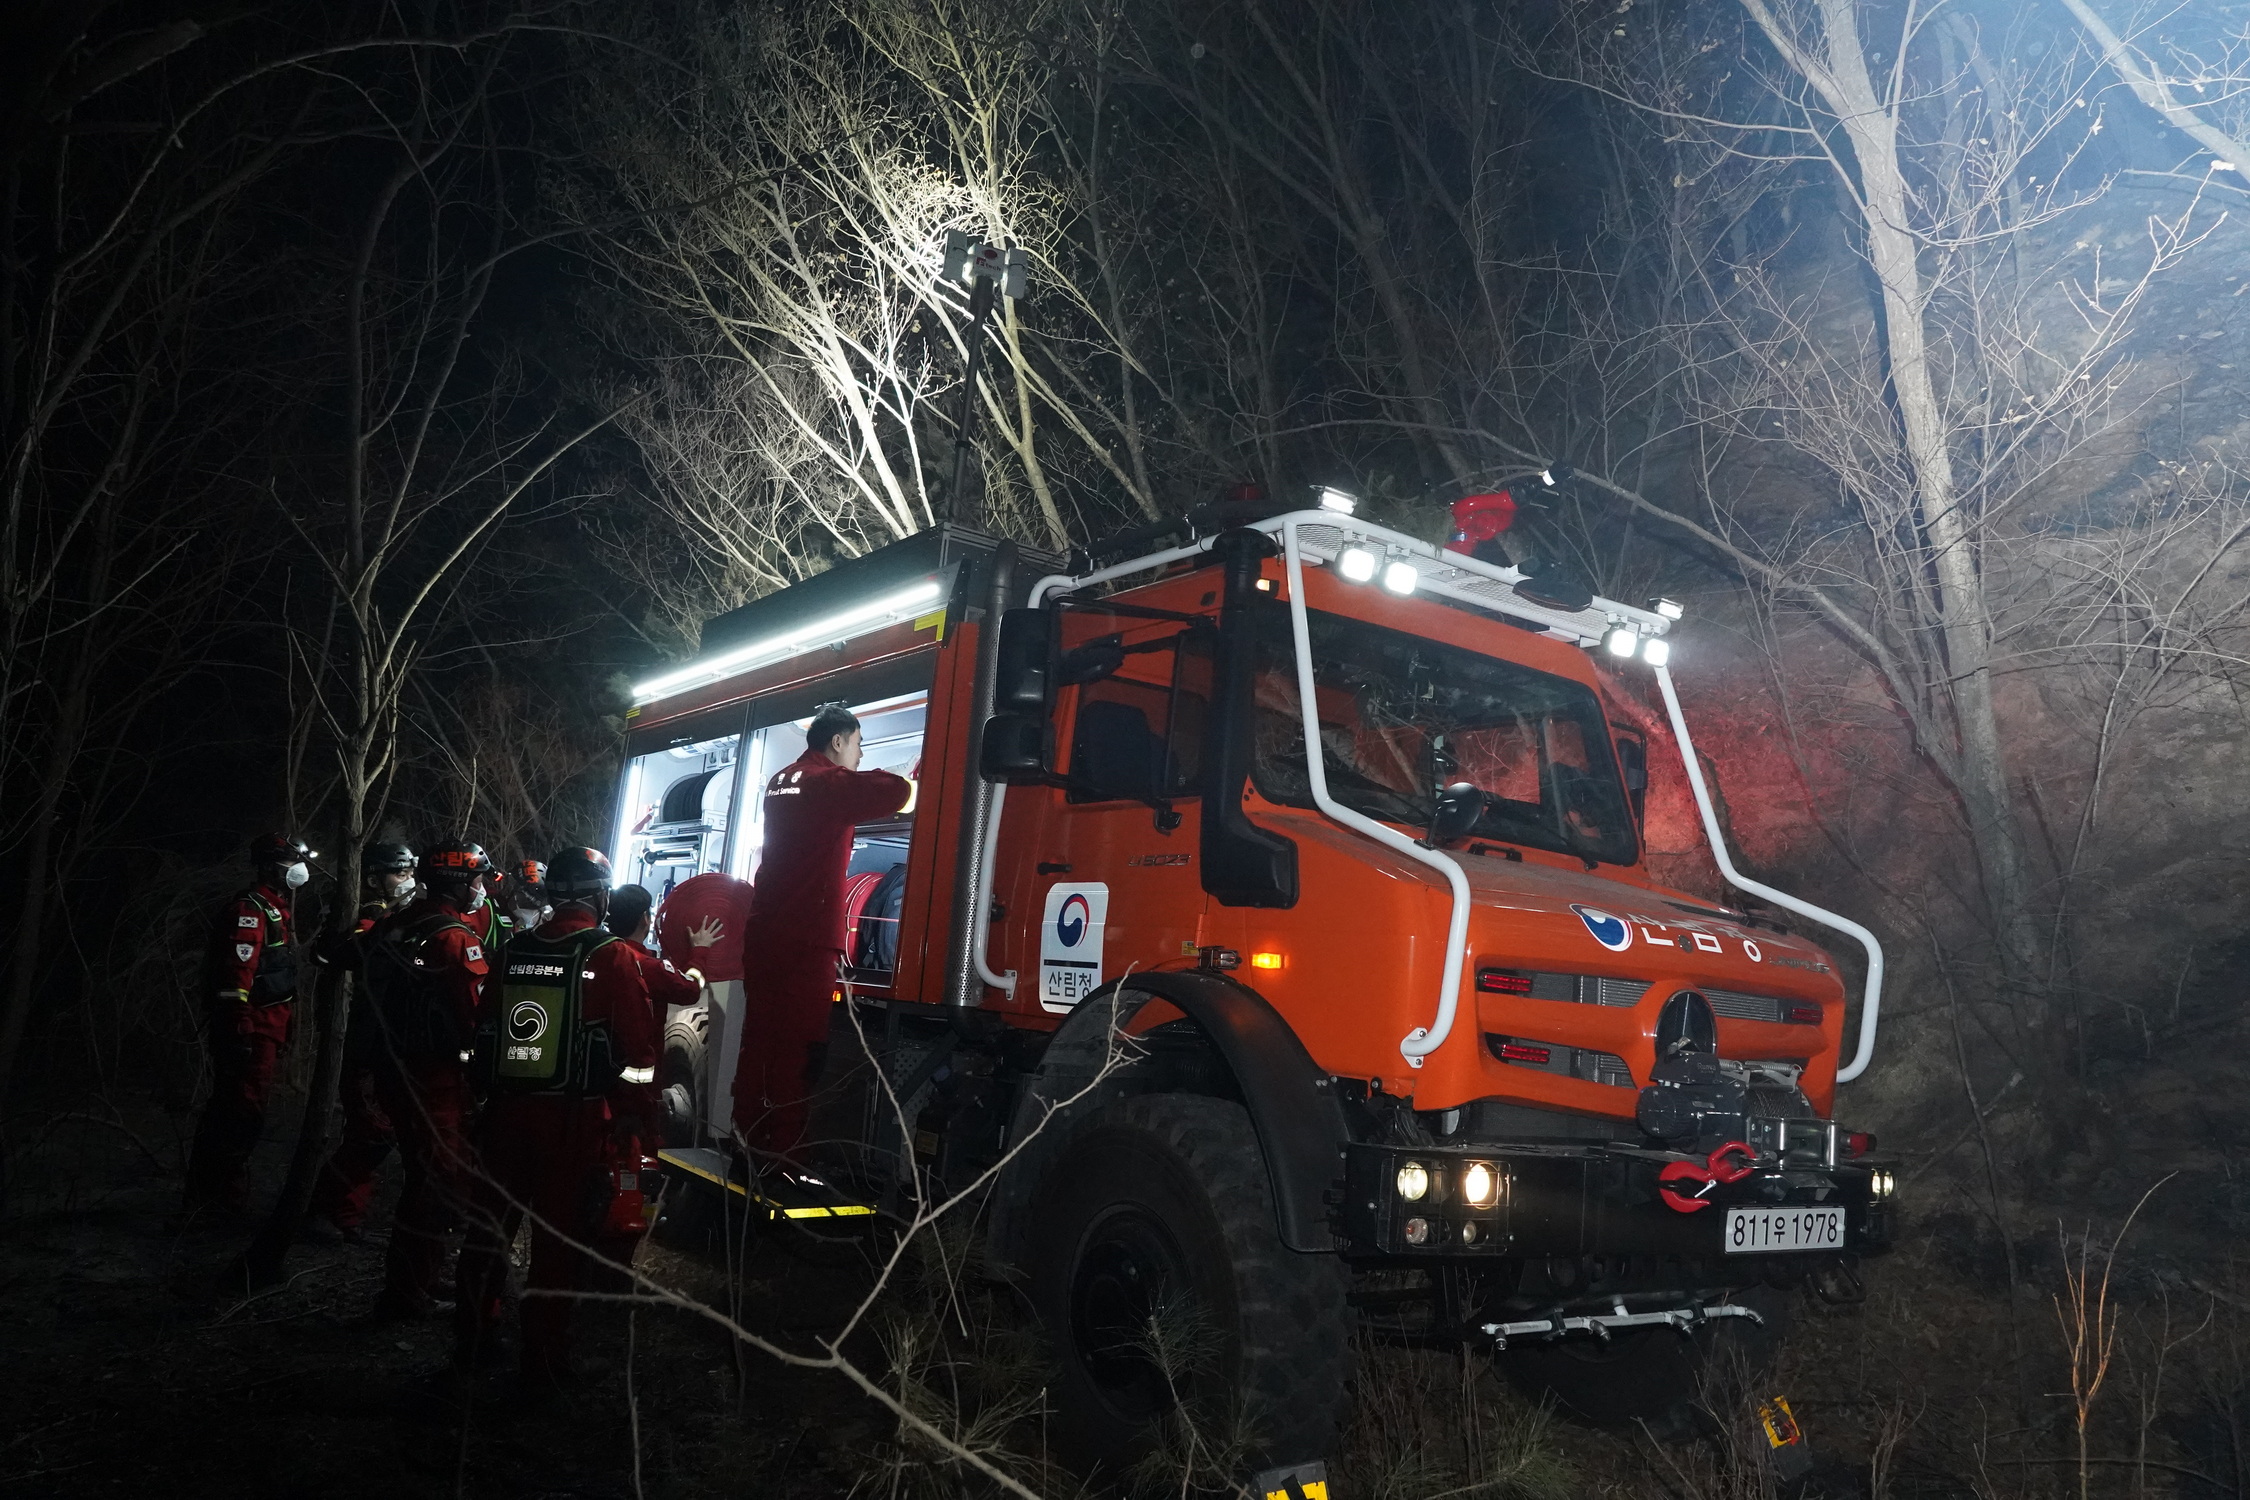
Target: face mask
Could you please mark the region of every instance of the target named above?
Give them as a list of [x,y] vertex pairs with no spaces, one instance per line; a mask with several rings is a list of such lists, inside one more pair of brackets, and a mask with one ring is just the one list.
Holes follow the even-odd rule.
[[385,878],[383,887],[388,899],[395,901],[405,898],[414,889],[414,881],[411,876],[401,875],[392,875]]
[[289,888],[295,889],[305,885],[309,878],[309,870],[306,864],[300,861],[289,865],[284,872],[284,881]]
[[487,902],[487,893],[481,885],[472,886],[467,911],[474,911],[482,909]]

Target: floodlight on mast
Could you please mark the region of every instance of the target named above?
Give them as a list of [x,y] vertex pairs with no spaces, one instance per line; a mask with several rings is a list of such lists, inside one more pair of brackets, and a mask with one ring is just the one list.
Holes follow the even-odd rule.
[[953,471],[945,502],[950,520],[965,523],[975,519],[966,513],[963,501],[976,410],[975,393],[982,357],[983,337],[996,292],[1010,300],[1021,300],[1027,291],[1028,259],[1021,246],[1004,248],[971,240],[963,230],[947,231],[942,280],[952,285],[970,285],[969,320],[965,335],[966,354],[963,384],[957,417]]

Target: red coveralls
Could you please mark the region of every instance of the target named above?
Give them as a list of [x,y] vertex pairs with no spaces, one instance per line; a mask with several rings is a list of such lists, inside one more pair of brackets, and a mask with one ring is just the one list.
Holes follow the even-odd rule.
[[210,988],[205,1030],[214,1076],[191,1152],[187,1181],[191,1199],[223,1202],[239,1209],[248,1206],[247,1162],[260,1137],[279,1054],[289,1035],[295,977],[295,953],[290,893],[262,883],[222,907],[207,952],[206,975]]
[[733,1115],[738,1135],[754,1149],[786,1154],[801,1140],[812,1093],[824,1064],[839,960],[844,952],[844,893],[853,829],[858,824],[890,816],[905,806],[913,789],[906,779],[888,771],[848,771],[813,749],[768,780],[764,802],[765,840],[752,898],[744,949],[744,1023],[734,1082]]
[[[661,1139],[659,1096],[654,1080],[662,1029],[632,944],[615,940],[594,951],[580,997],[582,1021],[606,1021],[623,1066],[645,1081],[622,1081],[605,1097],[497,1096],[488,1104],[478,1133],[481,1177],[458,1267],[456,1330],[464,1361],[473,1361],[500,1314],[510,1246],[528,1208],[533,1220],[527,1291],[565,1294],[585,1287],[598,1268],[571,1240],[614,1262],[630,1263],[639,1236],[610,1237],[601,1232],[611,1196],[603,1181],[628,1147]],[[527,1374],[557,1376],[568,1374],[570,1301],[562,1295],[529,1295],[522,1303],[522,1367]],[[538,937],[555,939],[594,926],[594,915],[583,906],[565,905],[539,927]]]
[[638,966],[655,1015],[662,1018],[667,1012],[667,1007],[694,1005],[701,997],[701,988],[695,980],[679,972],[664,958],[647,950],[639,942],[628,940],[624,944]]
[[377,930],[435,928],[421,941],[416,954],[449,1006],[461,1044],[452,1051],[410,1055],[386,1049],[375,1062],[375,1094],[396,1132],[406,1179],[387,1252],[384,1304],[400,1313],[426,1312],[442,1286],[445,1236],[471,1198],[474,1165],[466,1132],[475,1104],[461,1050],[471,1045],[489,965],[479,935],[463,925],[464,913],[437,896],[423,896],[381,924]]
[[[367,1012],[368,1000],[363,994],[353,1004],[339,1093],[343,1120],[339,1141],[317,1181],[311,1211],[344,1232],[354,1230],[365,1220],[377,1172],[394,1147],[395,1131],[376,1095],[374,1057],[380,1043]],[[354,937],[364,937],[390,909],[387,902],[371,901],[361,906]]]

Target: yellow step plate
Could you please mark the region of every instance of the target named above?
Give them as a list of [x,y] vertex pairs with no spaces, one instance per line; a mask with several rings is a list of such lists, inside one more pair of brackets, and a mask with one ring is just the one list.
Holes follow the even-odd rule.
[[763,1194],[752,1194],[745,1184],[732,1178],[727,1170],[727,1159],[721,1152],[707,1148],[667,1148],[659,1152],[659,1159],[667,1166],[689,1174],[755,1203],[777,1216],[795,1220],[868,1216],[876,1212],[871,1206],[852,1203],[790,1206]]

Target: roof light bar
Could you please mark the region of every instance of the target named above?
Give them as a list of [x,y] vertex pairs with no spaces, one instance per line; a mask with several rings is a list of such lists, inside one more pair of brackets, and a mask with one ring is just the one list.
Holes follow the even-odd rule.
[[1652,601],[1649,606],[1655,613],[1668,620],[1677,621],[1683,619],[1684,609],[1682,605],[1668,598],[1659,598]]
[[1357,502],[1356,496],[1330,486],[1320,486],[1318,490],[1318,502],[1321,509],[1349,516],[1355,514]]
[[927,579],[908,588],[881,597],[866,604],[807,624],[791,631],[752,642],[641,683],[633,689],[633,702],[642,704],[693,687],[700,686],[805,647],[861,634],[919,610],[939,597],[942,588],[936,579]]

